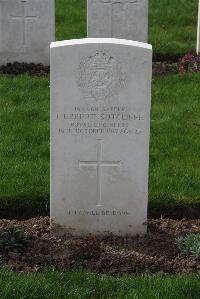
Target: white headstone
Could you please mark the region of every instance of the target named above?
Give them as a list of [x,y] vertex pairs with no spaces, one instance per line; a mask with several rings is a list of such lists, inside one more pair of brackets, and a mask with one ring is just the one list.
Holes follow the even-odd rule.
[[88,13],[88,37],[97,38],[121,38],[125,39],[138,41],[143,42],[147,42],[148,36],[148,0],[88,0],[88,5],[87,9]]
[[55,15],[54,0],[0,0],[0,65],[12,62],[42,63],[49,66],[50,55],[49,46],[51,42],[55,40]]
[[199,1],[198,13],[198,17],[197,32],[197,48],[196,51],[197,49],[197,54],[200,54],[200,0]]
[[148,185],[148,172],[150,121],[151,88],[152,50],[150,45],[142,43],[115,39],[85,39],[52,43],[51,48],[51,219],[57,226],[60,233],[71,233],[77,235],[92,233],[97,234],[109,233],[133,235],[146,232]]

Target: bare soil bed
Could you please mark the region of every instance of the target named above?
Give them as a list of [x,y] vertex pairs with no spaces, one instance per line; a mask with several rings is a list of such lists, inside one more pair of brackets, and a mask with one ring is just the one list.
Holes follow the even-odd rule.
[[[26,63],[20,63],[16,62],[14,63],[8,63],[8,64],[4,66],[0,66],[0,74],[19,75],[26,73],[27,74],[31,76],[40,76],[49,75],[50,70],[50,66],[45,66],[41,64],[37,64],[31,63],[30,64]],[[160,75],[175,74],[179,72],[179,63],[177,62],[153,62],[153,75]]]
[[45,268],[64,269],[80,268],[95,271],[99,273],[123,274],[151,272],[153,273],[158,272],[162,274],[168,273],[191,272],[200,272],[200,261],[193,257],[185,257],[181,256],[175,243],[175,239],[180,236],[190,233],[200,233],[200,219],[196,220],[190,220],[184,219],[180,220],[164,219],[156,219],[148,221],[148,234],[145,236],[137,236],[133,238],[113,236],[101,237],[89,236],[86,238],[66,238],[56,237],[50,234],[50,228],[49,217],[39,217],[23,221],[11,220],[0,220],[0,230],[11,225],[19,225],[23,227],[26,235],[29,239],[28,244],[20,249],[12,249],[6,250],[0,247],[0,267],[5,267],[11,270],[25,272],[39,271]]

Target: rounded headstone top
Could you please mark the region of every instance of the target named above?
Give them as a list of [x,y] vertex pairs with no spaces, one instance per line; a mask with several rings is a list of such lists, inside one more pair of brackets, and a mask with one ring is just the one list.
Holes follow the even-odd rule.
[[138,47],[146,49],[152,50],[152,45],[149,44],[136,41],[128,40],[124,39],[108,38],[86,38],[82,39],[78,39],[66,40],[62,41],[52,42],[50,46],[52,48],[67,46],[79,45],[88,44],[108,44],[125,45],[129,46]]

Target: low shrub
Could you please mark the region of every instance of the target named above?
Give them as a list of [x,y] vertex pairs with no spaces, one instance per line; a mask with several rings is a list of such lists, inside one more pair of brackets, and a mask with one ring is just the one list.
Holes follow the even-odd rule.
[[4,250],[17,249],[22,248],[29,243],[29,239],[28,238],[25,234],[23,228],[19,226],[10,225],[9,227],[5,228],[0,230],[0,250]]
[[176,243],[180,251],[181,255],[186,256],[190,256],[190,255],[194,256],[199,259],[200,259],[200,234],[189,234],[184,237],[180,237],[176,239]]
[[191,73],[200,72],[200,55],[196,55],[194,52],[190,52],[183,56],[183,57],[180,61],[179,65],[179,69],[180,73],[185,74],[183,73],[189,72]]

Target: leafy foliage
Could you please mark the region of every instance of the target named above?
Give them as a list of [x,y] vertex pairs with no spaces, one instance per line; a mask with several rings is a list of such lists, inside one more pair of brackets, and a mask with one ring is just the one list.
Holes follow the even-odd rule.
[[192,255],[199,259],[200,259],[200,234],[189,234],[184,237],[181,237],[176,239],[176,243],[181,253],[181,255],[185,256],[189,256]]
[[200,72],[200,55],[196,55],[195,53],[190,52],[183,56],[183,57],[180,62],[179,69],[180,73],[193,72]]
[[29,241],[23,230],[20,226],[14,226],[12,225],[8,227],[0,230],[0,249],[7,250],[12,249],[16,249],[24,247]]

